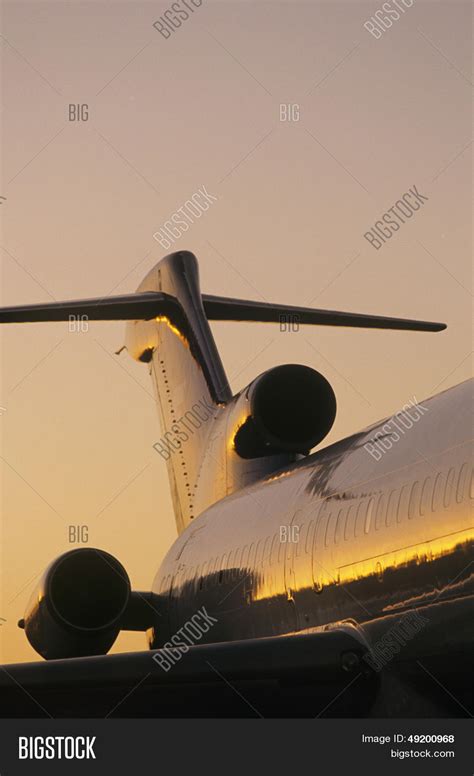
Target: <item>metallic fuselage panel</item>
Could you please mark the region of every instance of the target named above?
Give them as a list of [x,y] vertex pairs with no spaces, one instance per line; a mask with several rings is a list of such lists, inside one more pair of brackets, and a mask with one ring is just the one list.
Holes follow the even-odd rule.
[[[196,518],[171,547],[155,579],[153,590],[162,602],[164,614],[149,633],[151,647],[163,646],[203,605],[218,621],[202,640],[221,641],[284,634],[347,620],[364,623],[384,615],[473,594],[474,529],[472,518],[473,483],[471,430],[468,421],[472,412],[472,379],[421,404],[425,410],[411,428],[397,434],[388,430],[385,421],[281,470],[215,503]],[[393,446],[377,460],[364,448],[379,434],[392,439]]]

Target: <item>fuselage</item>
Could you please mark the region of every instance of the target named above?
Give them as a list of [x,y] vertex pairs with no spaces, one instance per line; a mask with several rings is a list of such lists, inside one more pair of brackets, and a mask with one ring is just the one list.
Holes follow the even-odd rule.
[[474,493],[472,465],[472,433],[470,425],[473,381],[468,381],[419,404],[419,413],[410,413],[412,424],[388,419],[289,466],[221,500],[202,512],[174,543],[160,567],[153,586],[161,614],[149,635],[150,647],[161,647],[203,606],[217,621],[201,641],[215,642],[291,633],[348,620],[360,624],[390,614],[474,594],[474,530],[471,512]]

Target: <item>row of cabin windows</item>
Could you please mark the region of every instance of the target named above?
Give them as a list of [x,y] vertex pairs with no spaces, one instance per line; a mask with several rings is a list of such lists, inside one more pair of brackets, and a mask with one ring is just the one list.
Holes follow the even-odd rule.
[[[237,581],[242,577],[248,575],[247,569],[257,569],[263,565],[272,566],[282,562],[284,553],[288,546],[287,542],[280,541],[279,532],[258,541],[231,551],[201,564],[196,567],[188,567],[184,576],[180,576],[178,583],[181,584],[198,580],[198,589],[204,589],[209,586],[217,585],[226,582]],[[162,582],[159,592],[163,592],[169,588],[171,577],[167,577]]]
[[[257,566],[263,562],[264,553],[269,544],[271,537],[267,537],[267,539],[246,545],[242,548],[237,548],[220,556],[214,557],[195,567],[188,567],[184,576],[180,576],[179,584],[198,580],[198,586],[201,590],[206,587],[221,584],[225,581],[236,581],[246,574],[245,569]],[[161,586],[166,590],[166,585]]]
[[[318,546],[330,544],[331,540],[335,543],[368,534],[372,528],[378,531],[384,524],[387,528],[396,521],[400,523],[406,516],[410,519],[461,503],[467,498],[474,499],[474,471],[469,475],[469,465],[466,461],[460,468],[458,474],[453,467],[446,472],[438,472],[435,477],[427,476],[422,483],[418,480],[411,484],[405,484],[399,489],[392,490],[388,496],[384,493],[338,509],[336,520],[332,519],[333,514],[329,509],[329,501],[321,503],[318,519],[308,523],[304,544],[305,554],[311,554],[314,542]],[[179,584],[197,579],[201,590],[206,584],[221,584],[228,581],[236,581],[246,573],[244,569],[267,565],[272,566],[283,561],[283,554],[289,547],[288,543],[280,540],[279,532],[273,535],[211,559],[196,567],[188,568],[184,577],[180,577]],[[160,593],[170,588],[171,575],[161,580]],[[303,541],[301,536],[296,546],[296,554],[300,554]],[[314,538],[316,525],[318,534]]]
[[[378,530],[384,525],[388,527],[396,521],[401,522],[406,515],[411,520],[417,515],[424,516],[430,511],[435,512],[442,508],[447,508],[468,498],[474,499],[474,473],[472,469],[469,478],[469,465],[466,461],[460,468],[458,474],[453,466],[446,472],[438,472],[435,477],[427,476],[423,482],[417,481],[393,490],[388,494],[382,494],[365,499],[356,504],[342,507],[331,512],[328,500],[322,502],[318,518],[307,525],[304,542],[298,542],[296,549],[297,557],[301,554],[303,543],[305,554],[311,554],[317,526],[319,533],[316,537],[318,545],[328,546],[332,539],[336,544],[343,540],[349,540],[370,532],[371,528]],[[337,519],[331,519],[335,513]]]
[[[411,484],[404,484],[401,488],[392,490],[388,496],[384,493],[361,500],[358,505],[354,504],[340,508],[335,519],[331,519],[336,512],[329,512],[329,502],[325,501],[321,506],[317,523],[318,529],[317,544],[328,546],[332,540],[335,543],[368,534],[372,528],[379,530],[384,524],[387,528],[395,522],[399,523],[405,518],[412,519],[416,516],[420,516],[459,504],[468,498],[474,499],[474,471],[469,472],[469,465],[466,461],[457,472],[453,467],[446,472],[438,472],[435,477],[427,476],[422,483],[418,480]],[[316,524],[308,526],[305,549],[309,552],[312,546],[311,537],[315,530]]]

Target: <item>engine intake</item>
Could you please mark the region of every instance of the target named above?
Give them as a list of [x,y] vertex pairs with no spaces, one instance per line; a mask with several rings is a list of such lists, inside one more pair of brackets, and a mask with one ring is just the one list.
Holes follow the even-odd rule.
[[19,624],[24,627],[27,638],[35,650],[46,659],[63,658],[105,654],[113,644],[122,626],[123,618],[129,602],[131,593],[130,581],[126,571],[118,560],[105,551],[91,548],[80,548],[65,553],[51,563],[44,573],[28,604],[24,619]]
[[263,374],[252,383],[246,392],[247,416],[235,434],[234,441],[235,450],[242,458],[251,458],[281,452],[306,454],[328,434],[336,418],[336,400],[334,392],[330,384],[323,375],[308,366],[291,364],[274,367]]

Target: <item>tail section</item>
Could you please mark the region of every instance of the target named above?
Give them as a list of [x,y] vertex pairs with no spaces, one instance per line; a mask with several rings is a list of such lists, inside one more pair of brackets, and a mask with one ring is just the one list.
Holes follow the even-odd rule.
[[197,261],[192,253],[182,252],[166,257],[149,273],[137,290],[138,294],[157,293],[174,301],[151,320],[130,322],[127,326],[127,350],[135,359],[148,362],[158,404],[162,436],[155,444],[155,450],[167,463],[169,477],[178,531],[182,531],[195,515],[194,501],[204,452],[216,417],[219,412],[232,397],[229,385],[204,311],[199,285]]
[[[135,359],[149,362],[160,416],[161,438],[155,444],[155,451],[166,460],[178,531],[182,531],[196,515],[195,503],[205,453],[209,454],[210,438],[216,426],[215,420],[233,396],[207,319],[277,322],[289,314],[302,323],[393,328],[409,328],[417,322],[403,320],[294,307],[201,295],[197,260],[193,254],[185,251],[168,255],[153,268],[137,289],[137,294],[161,294],[163,300],[172,300],[168,307],[150,321],[134,321],[127,325],[127,350]],[[216,478],[226,477],[226,460],[206,462],[217,471]],[[222,488],[215,487],[216,498],[222,497]]]
[[[74,320],[78,317],[93,320],[127,320],[126,348],[132,357],[148,364],[156,393],[161,422],[161,438],[154,447],[167,463],[178,530],[183,531],[195,514],[195,497],[201,478],[204,457],[214,456],[211,442],[225,427],[225,408],[233,397],[207,320],[278,322],[288,318],[301,324],[308,324],[438,332],[446,328],[446,324],[378,316],[313,309],[204,295],[200,292],[197,261],[193,253],[182,251],[165,257],[151,270],[135,293],[127,295],[12,307],[0,308],[0,323],[8,323]],[[211,469],[226,483],[226,452]],[[209,504],[218,489],[206,483]],[[214,422],[222,415],[222,423]]]

